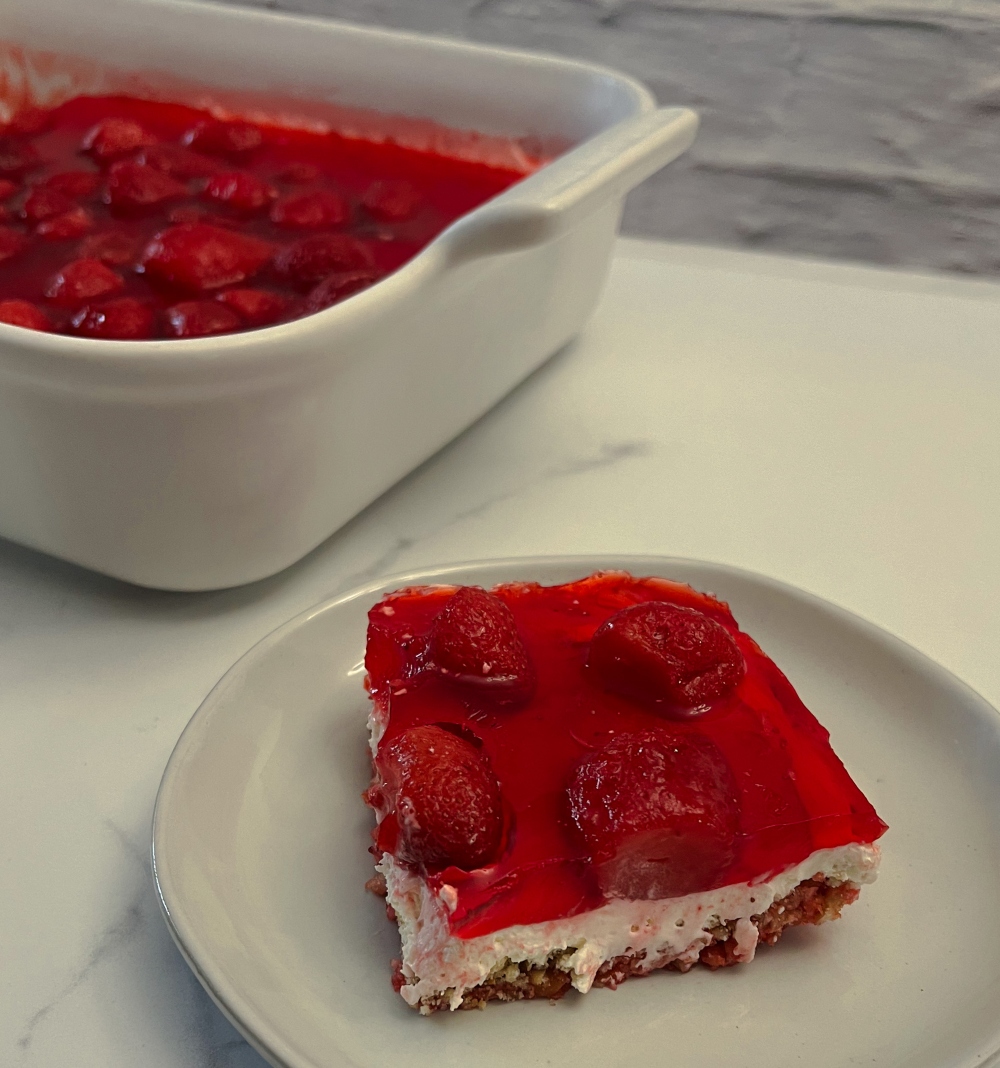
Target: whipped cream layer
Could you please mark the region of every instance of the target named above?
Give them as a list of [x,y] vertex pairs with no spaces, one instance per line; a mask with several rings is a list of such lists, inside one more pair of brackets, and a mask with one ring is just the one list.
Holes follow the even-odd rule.
[[585,994],[590,989],[602,963],[620,955],[644,953],[644,970],[652,971],[670,961],[689,966],[697,962],[700,952],[712,941],[712,930],[732,921],[740,961],[753,960],[759,932],[750,919],[766,911],[803,881],[821,875],[832,885],[848,882],[859,885],[875,881],[880,855],[877,845],[854,843],[820,851],[767,880],[756,883],[743,883],[675,898],[649,901],[615,900],[589,912],[542,923],[514,926],[476,938],[462,939],[450,933],[449,916],[457,895],[448,885],[435,895],[424,879],[399,864],[386,852],[377,867],[386,879],[388,904],[395,910],[402,941],[402,971],[408,983],[399,992],[410,1005],[417,1007],[423,998],[445,994],[451,1010],[460,1008],[465,992],[523,962],[540,968],[552,964],[570,975],[573,987]]

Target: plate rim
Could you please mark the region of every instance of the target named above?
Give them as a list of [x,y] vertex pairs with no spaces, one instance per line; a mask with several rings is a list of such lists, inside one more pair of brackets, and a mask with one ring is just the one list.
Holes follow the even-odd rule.
[[[472,559],[382,575],[314,603],[269,631],[246,650],[213,685],[189,719],[173,747],[157,789],[151,824],[150,861],[158,905],[172,939],[187,965],[224,1016],[262,1057],[277,1068],[334,1068],[335,1064],[360,1068],[341,1048],[330,1050],[337,1059],[322,1064],[290,1047],[266,1020],[262,1020],[224,975],[213,975],[211,963],[199,959],[191,932],[185,933],[169,903],[169,877],[158,844],[170,795],[197,732],[222,694],[237,681],[244,668],[312,619],[341,605],[389,589],[446,582],[448,576],[476,569],[506,567],[567,567],[578,564],[589,573],[600,570],[643,570],[676,565],[707,568],[738,580],[748,580],[809,607],[831,613],[837,622],[851,626],[905,660],[919,662],[924,671],[930,670],[940,683],[954,688],[1000,736],[1000,710],[958,675],[895,633],[836,602],[768,574],[735,565],[698,558],[655,554],[585,554],[542,554]],[[1000,1063],[1000,1025],[998,1021],[992,1050],[975,1060],[977,1068],[996,1068]]]

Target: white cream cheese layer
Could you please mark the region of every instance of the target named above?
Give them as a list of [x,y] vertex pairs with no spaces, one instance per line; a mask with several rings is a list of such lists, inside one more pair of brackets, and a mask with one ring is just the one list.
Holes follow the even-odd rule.
[[758,931],[749,918],[762,913],[802,881],[821,873],[832,883],[869,883],[875,880],[880,855],[877,845],[852,844],[820,851],[764,882],[739,884],[677,898],[652,901],[614,900],[592,911],[567,918],[510,928],[466,940],[452,935],[447,921],[457,895],[446,885],[438,896],[432,893],[425,881],[384,854],[377,868],[386,876],[388,904],[395,910],[401,932],[403,972],[408,982],[400,992],[409,1005],[417,1005],[422,998],[447,993],[452,1011],[461,1005],[464,993],[492,976],[502,975],[502,968],[524,962],[541,967],[556,953],[558,967],[570,973],[573,987],[585,994],[591,987],[601,964],[617,956],[645,952],[644,966],[648,971],[673,958],[692,965],[712,938],[710,931],[723,923],[736,921],[734,934],[742,961],[753,960]]

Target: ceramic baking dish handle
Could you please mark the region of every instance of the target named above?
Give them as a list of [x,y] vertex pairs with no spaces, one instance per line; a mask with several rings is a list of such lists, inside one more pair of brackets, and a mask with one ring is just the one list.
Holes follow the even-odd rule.
[[567,231],[609,200],[623,195],[686,150],[693,141],[698,125],[698,115],[687,108],[662,108],[633,117],[584,142],[513,187],[480,210],[457,222],[445,236],[447,262],[452,265],[489,254],[512,251],[540,244]]

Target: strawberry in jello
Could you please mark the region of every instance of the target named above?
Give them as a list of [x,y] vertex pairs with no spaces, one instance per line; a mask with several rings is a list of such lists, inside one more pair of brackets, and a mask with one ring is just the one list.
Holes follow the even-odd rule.
[[125,285],[124,278],[98,260],[89,258],[82,258],[68,263],[49,279],[44,291],[45,296],[54,303],[66,307],[75,307],[93,299],[108,296],[123,289]]
[[660,601],[648,601],[626,608],[612,616],[598,629],[590,643],[587,666],[599,677],[601,685],[608,690],[652,704],[665,714],[684,715],[694,712],[729,693],[738,685],[746,671],[745,661],[734,638],[722,624],[700,611]]
[[407,1002],[423,1013],[609,986],[664,967],[685,971],[700,962],[711,968],[752,961],[758,941],[773,943],[787,927],[833,920],[875,876],[884,824],[833,753],[827,733],[800,701],[788,681],[737,623],[726,604],[678,583],[618,573],[599,574],[563,586],[421,587],[390,593],[369,612],[366,664],[371,701],[373,784],[364,797],[376,813],[377,884],[399,924],[403,945],[392,983]]
[[303,302],[310,312],[317,312],[337,304],[353,294],[369,287],[382,277],[381,273],[373,269],[356,270],[340,272],[329,275],[310,290]]
[[179,145],[160,142],[142,149],[131,157],[135,162],[149,166],[178,180],[207,179],[221,171],[226,164],[220,161]]
[[350,210],[345,198],[330,189],[313,191],[290,194],[276,201],[270,209],[270,220],[280,226],[288,228],[315,230],[339,226],[347,222],[350,217]]
[[81,237],[93,227],[93,216],[84,208],[75,204],[71,189],[83,187],[83,183],[75,181],[72,175],[61,176],[57,174],[56,179],[67,178],[65,182],[46,181],[32,188],[24,200],[21,210],[22,217],[30,224],[34,224],[34,233],[49,240],[66,240]]
[[97,173],[78,170],[71,170],[51,174],[37,183],[37,188],[48,190],[61,194],[71,200],[88,197],[97,192],[101,185],[101,178]]
[[169,329],[173,336],[180,338],[202,337],[231,332],[239,327],[240,319],[231,309],[215,301],[200,300],[180,302],[166,309],[165,315],[169,325]]
[[142,242],[136,237],[118,230],[106,230],[89,235],[79,246],[81,257],[97,259],[108,266],[119,267],[136,264],[142,249]]
[[0,263],[19,255],[27,249],[30,243],[26,234],[11,227],[0,225]]
[[399,180],[375,182],[362,196],[362,204],[371,216],[383,222],[398,222],[411,218],[421,206],[422,198],[411,183]]
[[153,336],[156,320],[155,309],[148,303],[129,296],[115,299],[88,303],[77,310],[71,320],[73,332],[81,336],[110,340],[144,340]]
[[660,729],[615,734],[606,745],[584,758],[576,768],[567,790],[571,815],[591,858],[602,893],[609,898],[654,899],[677,897],[710,885],[733,861],[739,825],[738,792],[724,755],[706,737]]
[[109,169],[104,199],[114,212],[121,214],[146,214],[169,202],[176,201],[185,197],[188,191],[183,183],[152,167],[130,160],[122,160],[113,164]]
[[285,314],[291,302],[287,296],[268,290],[252,288],[231,288],[217,294],[215,299],[232,310],[243,323],[252,326],[263,326],[280,320]]
[[276,197],[277,193],[273,186],[251,174],[239,171],[228,171],[215,174],[206,181],[202,196],[207,200],[246,215],[257,213],[267,207]]
[[34,231],[37,236],[49,241],[66,241],[81,237],[89,232],[93,228],[94,222],[92,214],[82,207],[74,207],[66,211],[47,218],[38,223]]
[[112,116],[102,120],[92,127],[82,139],[81,149],[100,163],[104,163],[124,157],[146,147],[157,144],[159,138],[139,122],[128,118]]
[[297,289],[309,289],[331,276],[360,271],[374,272],[375,264],[374,254],[369,244],[350,235],[342,234],[325,234],[304,238],[284,247],[275,257],[275,267],[279,275]]
[[495,595],[476,587],[462,587],[452,596],[436,616],[428,636],[425,670],[433,671],[470,692],[488,695],[491,700],[506,703],[522,701],[529,697],[534,684],[534,672],[526,649],[518,631],[515,619],[506,603]]
[[207,224],[195,223],[171,227],[156,235],[143,252],[140,261],[141,269],[157,281],[186,292],[201,293],[244,282],[255,275],[271,258],[274,247],[263,241]]
[[260,128],[252,123],[236,120],[230,121],[211,119],[206,119],[198,122],[182,135],[182,143],[200,152],[213,155],[240,157],[259,148],[263,142],[263,134]]
[[26,301],[13,299],[0,301],[0,322],[29,329],[44,331],[49,331],[52,327],[49,317],[41,308]]
[[385,813],[379,827],[379,846],[422,871],[440,870],[453,866],[469,870],[481,867],[495,860],[502,845],[503,816],[499,785],[480,749],[461,736],[435,724],[409,728],[382,749],[376,762],[377,779],[365,796],[370,806]]
[[49,185],[43,185],[31,189],[24,201],[22,209],[22,216],[30,223],[35,223],[70,210],[74,205],[72,198],[59,190]]

